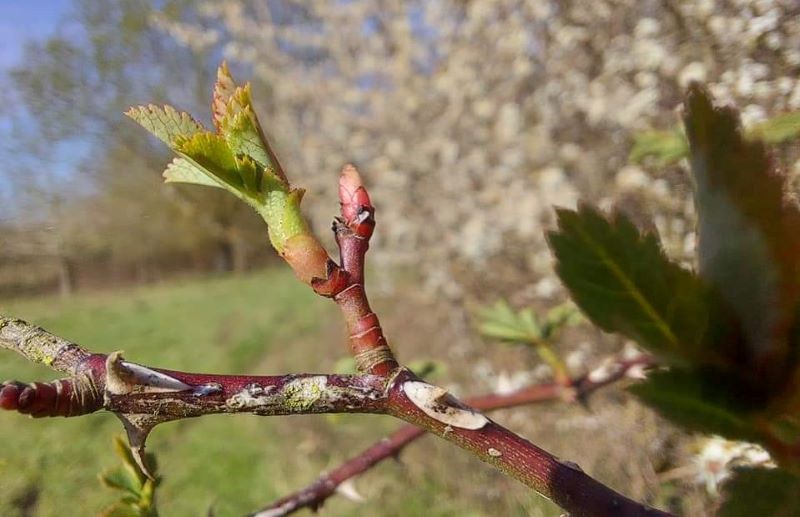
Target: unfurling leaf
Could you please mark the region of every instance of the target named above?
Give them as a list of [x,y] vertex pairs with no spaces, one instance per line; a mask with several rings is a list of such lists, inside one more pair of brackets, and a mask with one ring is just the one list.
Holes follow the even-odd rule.
[[741,468],[736,470],[734,475],[723,487],[724,502],[717,515],[721,517],[747,517],[756,516],[789,517],[796,516],[800,507],[800,477],[781,469],[753,468]]
[[714,107],[706,92],[698,87],[693,87],[687,96],[685,118],[686,132],[690,143],[692,172],[696,183],[696,205],[698,216],[698,251],[701,276],[713,284],[727,304],[734,310],[740,322],[754,377],[770,391],[786,381],[786,360],[790,353],[790,333],[795,323],[797,307],[800,300],[800,210],[784,196],[784,180],[775,169],[763,143],[743,139],[735,109]]
[[596,325],[609,332],[621,333],[653,352],[678,363],[695,362],[712,364],[725,363],[726,359],[714,349],[714,339],[722,328],[710,289],[692,273],[669,261],[665,255],[655,234],[639,232],[630,220],[618,213],[609,220],[593,208],[583,205],[577,211],[557,209],[558,229],[548,234],[548,241],[557,261],[556,271],[579,307]]
[[228,102],[236,87],[236,85],[230,73],[227,63],[223,61],[217,71],[217,79],[214,88],[212,106],[212,117],[214,124],[218,131],[220,130],[220,122],[224,119],[228,112]]
[[152,105],[134,107],[130,108],[125,114],[172,148],[178,138],[187,139],[198,133],[206,130],[186,112],[180,112],[168,105],[161,107]]
[[301,278],[307,282],[316,276],[325,276],[328,255],[321,246],[311,235],[300,208],[303,190],[291,188],[267,142],[252,105],[249,83],[239,87],[235,84],[225,63],[219,68],[212,107],[215,132],[209,132],[188,115],[168,106],[161,108],[153,105],[131,108],[126,114],[168,145],[181,156],[172,162],[164,172],[166,182],[181,182],[224,188],[252,206],[267,223],[270,240],[274,248],[287,259]]
[[224,188],[219,182],[211,177],[201,168],[184,158],[175,158],[167,167],[163,174],[166,183],[187,183],[213,187]]

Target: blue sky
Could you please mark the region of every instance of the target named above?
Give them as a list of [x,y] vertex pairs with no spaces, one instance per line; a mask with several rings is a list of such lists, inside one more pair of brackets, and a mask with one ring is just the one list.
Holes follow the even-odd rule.
[[68,11],[72,0],[0,0],[0,70],[5,70],[14,65],[19,60],[26,41],[33,39],[42,39],[51,34],[60,18]]

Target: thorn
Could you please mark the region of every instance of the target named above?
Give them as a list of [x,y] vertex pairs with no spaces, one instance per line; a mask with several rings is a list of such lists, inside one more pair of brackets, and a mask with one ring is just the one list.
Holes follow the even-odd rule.
[[335,490],[337,493],[354,502],[361,503],[365,501],[365,498],[358,492],[352,479],[347,479],[342,483],[337,486]]
[[106,360],[106,391],[113,395],[121,395],[136,391],[147,392],[176,392],[192,390],[193,387],[171,376],[135,363],[127,362],[122,360],[122,352],[117,351],[110,354]]
[[150,480],[155,481],[156,478],[146,464],[145,449],[145,442],[150,432],[159,421],[155,418],[144,415],[135,415],[117,414],[117,416],[122,422],[126,432],[132,455],[135,461],[143,474]]

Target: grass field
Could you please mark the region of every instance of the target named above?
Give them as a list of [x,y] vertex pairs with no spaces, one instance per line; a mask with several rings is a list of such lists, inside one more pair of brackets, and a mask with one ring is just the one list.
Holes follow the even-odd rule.
[[[244,372],[268,374],[307,371],[328,371],[345,350],[335,306],[316,296],[283,270],[271,270],[243,276],[195,279],[115,292],[83,294],[68,300],[49,298],[2,303],[2,312],[25,319],[96,351],[124,350],[127,359],[166,368],[225,373]],[[359,416],[271,418],[221,415],[166,424],[156,429],[147,446],[157,455],[164,481],[157,495],[162,516],[205,515],[211,507],[217,516],[242,515],[306,483],[326,469],[398,426],[387,417]],[[0,516],[94,515],[114,500],[115,493],[99,485],[97,473],[115,465],[111,438],[123,431],[114,416],[102,413],[80,418],[35,420],[3,411],[0,415]],[[458,467],[476,471],[466,489],[464,476],[452,476],[450,457],[458,453],[451,446],[426,440],[421,454],[435,469],[386,462],[357,485],[367,501],[359,505],[338,496],[326,505],[324,515],[497,515],[499,498],[503,515],[558,515],[555,509],[536,495],[515,488],[511,497],[502,497],[509,482],[471,459],[459,457]],[[0,379],[37,380],[53,378],[52,371],[32,365],[12,353],[4,351],[0,365]]]

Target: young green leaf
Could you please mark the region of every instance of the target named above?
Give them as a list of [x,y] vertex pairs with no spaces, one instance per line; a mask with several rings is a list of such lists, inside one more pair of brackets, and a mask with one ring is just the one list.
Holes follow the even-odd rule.
[[699,87],[692,87],[686,100],[685,125],[690,144],[692,172],[696,183],[696,205],[698,216],[698,251],[701,276],[714,285],[724,300],[735,312],[741,322],[754,376],[766,384],[778,386],[786,380],[786,358],[790,355],[789,334],[795,322],[796,308],[800,299],[800,210],[784,196],[784,179],[776,171],[763,143],[743,139],[735,109],[714,107],[707,93]]
[[250,84],[237,88],[229,100],[225,115],[219,122],[220,132],[223,136],[234,153],[247,155],[254,159],[261,167],[271,169],[275,172],[276,166],[273,158],[262,137],[262,130],[252,106],[250,95]]
[[642,163],[648,158],[652,158],[658,166],[665,167],[673,164],[688,156],[688,144],[682,131],[676,129],[671,131],[650,131],[639,133],[634,136],[634,144],[630,153],[629,160],[635,163]]
[[482,320],[478,330],[485,336],[506,341],[528,343],[539,340],[541,336],[541,331],[533,311],[528,309],[515,313],[505,300],[499,300],[493,306],[485,308],[481,312]]
[[[154,493],[159,481],[147,479],[139,469],[129,447],[121,437],[115,437],[113,443],[115,452],[122,462],[121,466],[106,471],[99,476],[101,482],[104,486],[124,492],[119,500],[99,513],[103,517],[157,517],[158,513],[154,503]],[[148,462],[153,473],[157,468],[155,460],[152,455],[148,455]]]
[[732,478],[723,487],[724,502],[718,513],[718,517],[749,517],[756,516],[789,517],[796,516],[800,507],[800,477],[781,469],[751,468],[742,468],[737,470]]
[[134,107],[130,108],[125,114],[173,149],[177,139],[188,139],[198,133],[206,130],[186,112],[179,112],[174,108],[168,105],[161,107],[152,105]]
[[800,112],[791,112],[776,116],[761,123],[751,128],[747,136],[749,138],[758,138],[771,145],[779,144],[800,136]]
[[734,381],[715,373],[688,371],[673,368],[669,371],[656,372],[649,375],[646,380],[628,388],[643,401],[671,420],[692,430],[705,433],[716,434],[735,440],[758,441],[760,434],[753,421],[749,416],[753,409],[745,402],[747,396]]
[[557,209],[558,229],[548,234],[548,241],[557,261],[556,271],[576,303],[595,324],[609,332],[618,332],[636,341],[653,352],[676,362],[695,361],[714,363],[726,362],[709,347],[714,335],[722,326],[715,321],[711,292],[694,274],[667,260],[656,235],[652,233],[640,233],[630,220],[618,213],[610,221],[593,208],[583,205],[577,211]]
[[213,187],[224,188],[218,181],[208,174],[201,168],[195,165],[185,158],[175,158],[167,167],[163,174],[166,183],[187,183]]

